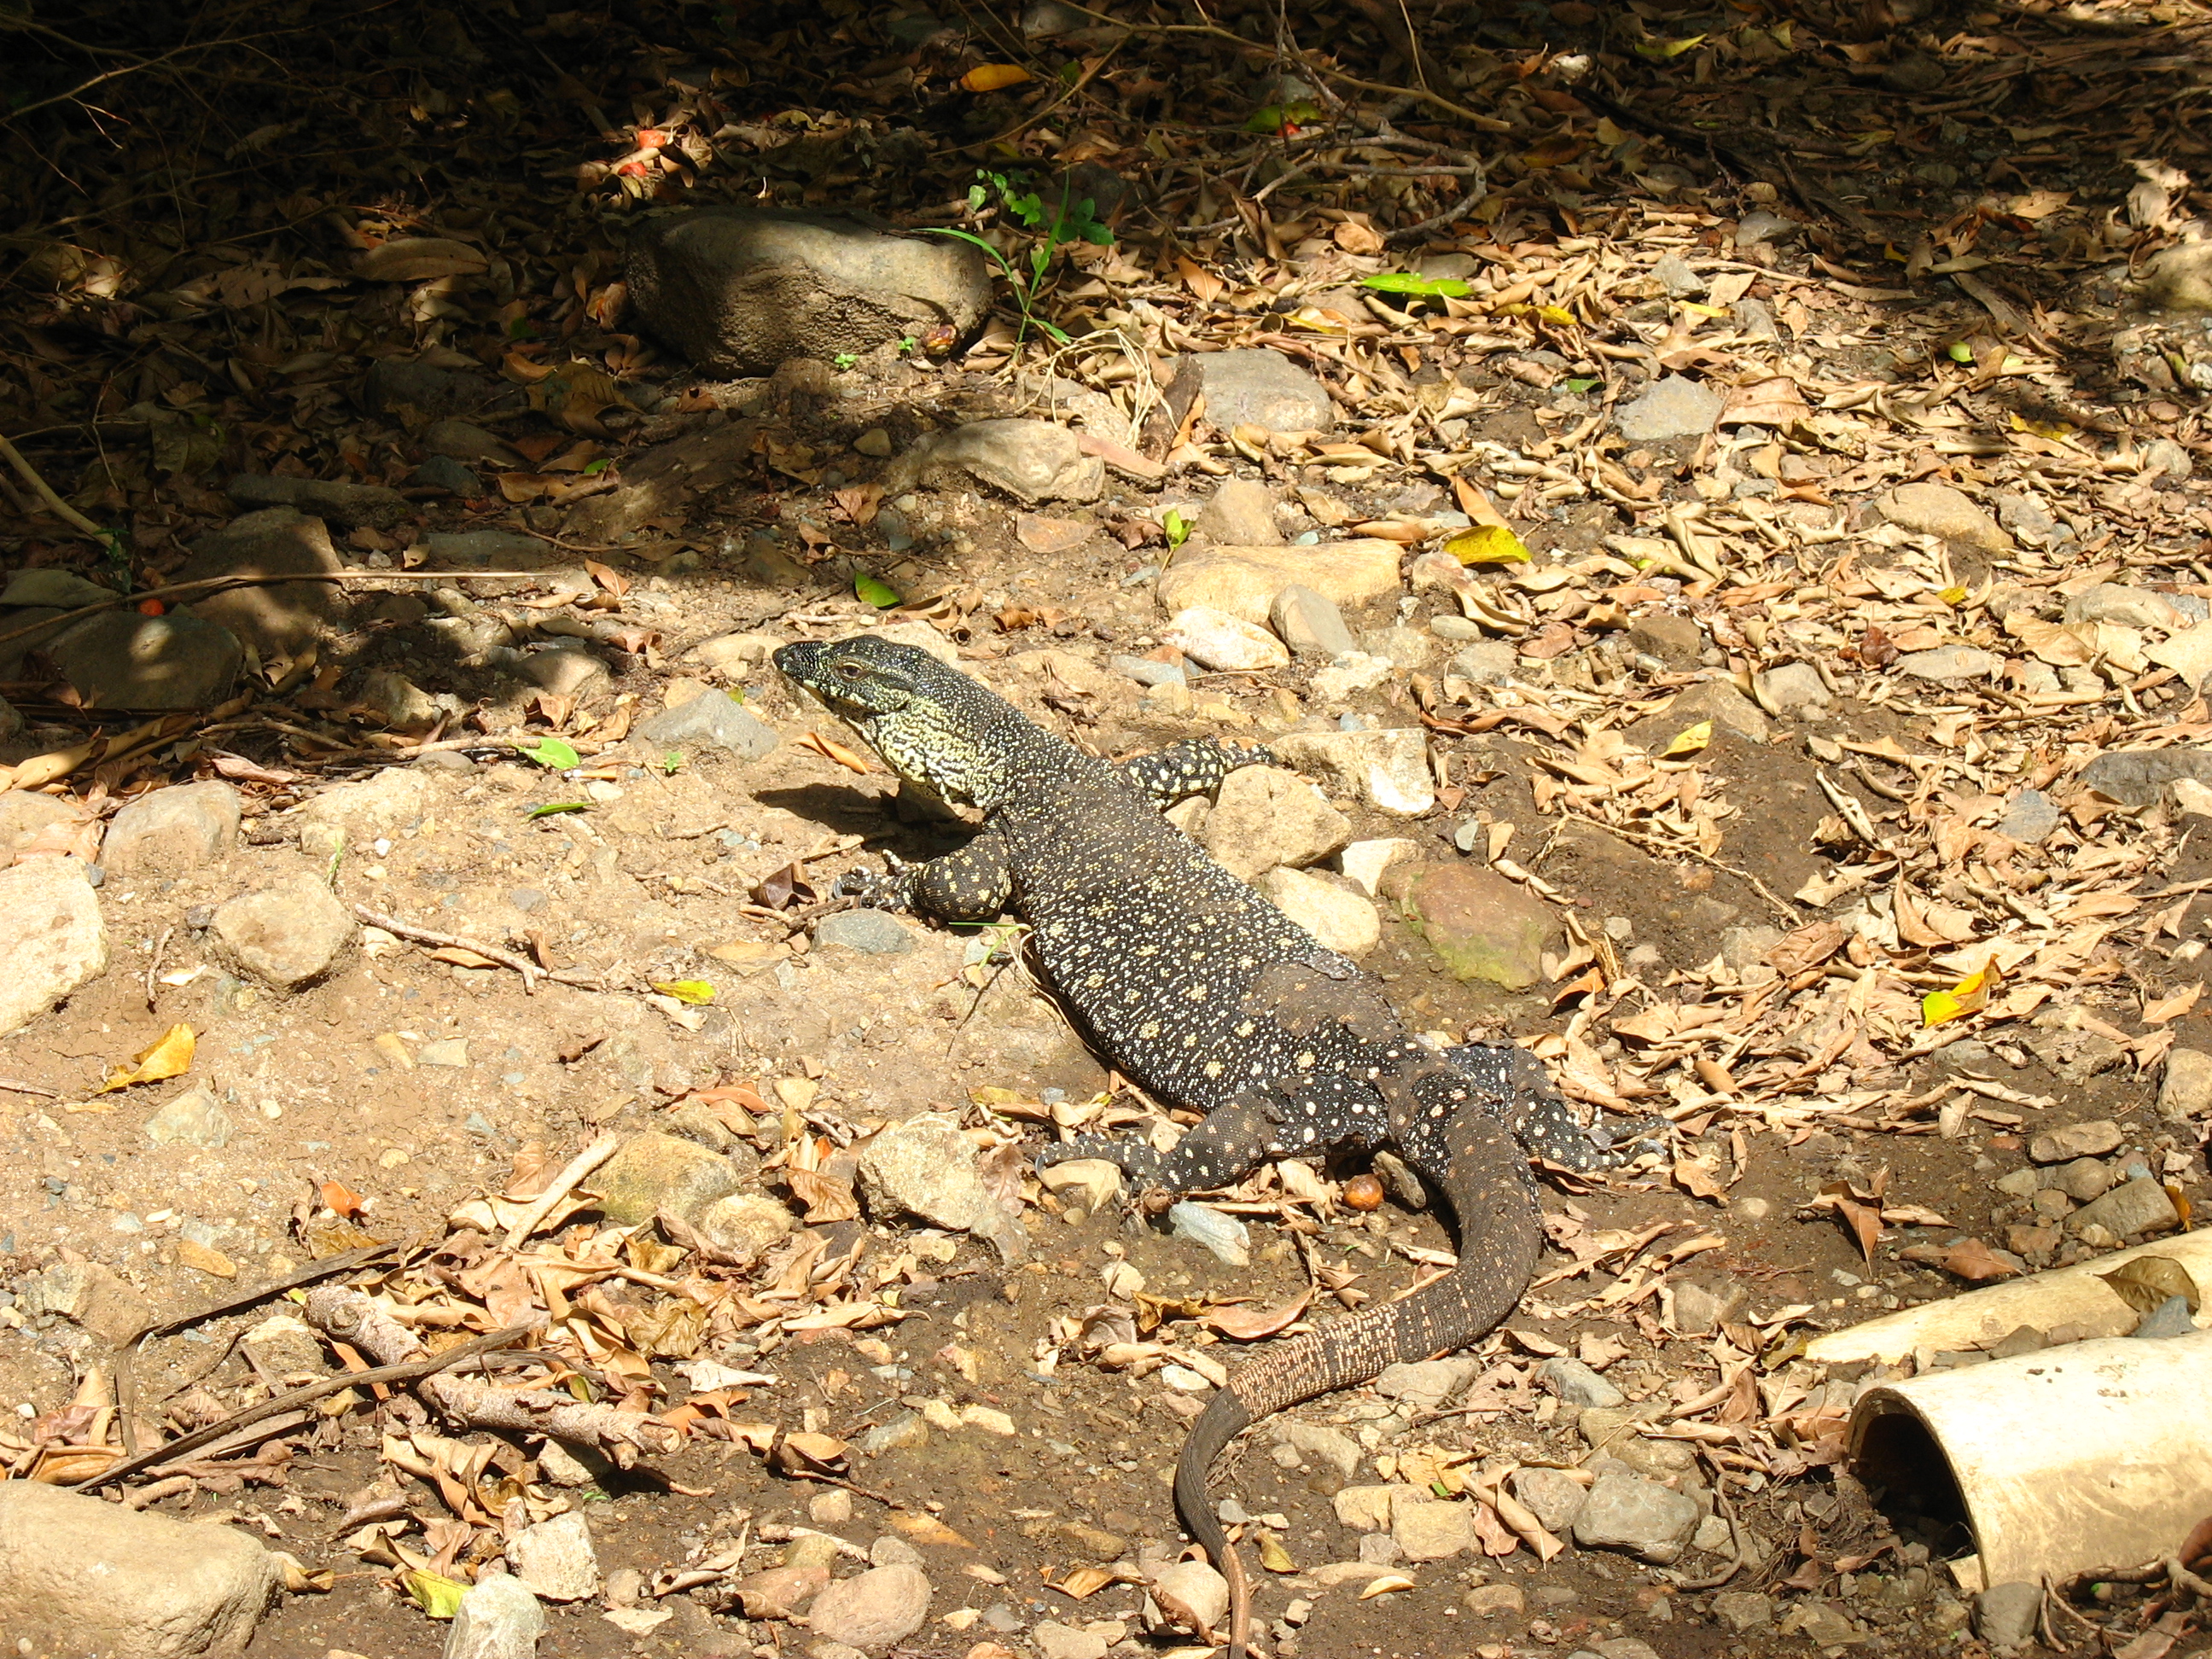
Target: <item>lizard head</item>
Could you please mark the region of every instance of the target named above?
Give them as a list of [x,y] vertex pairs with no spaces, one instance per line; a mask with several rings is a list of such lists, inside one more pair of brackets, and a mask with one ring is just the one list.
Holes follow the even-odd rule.
[[860,731],[899,775],[952,801],[990,806],[1000,797],[1014,759],[1008,740],[1024,722],[1013,708],[984,686],[915,647],[862,634],[842,641],[792,643],[774,653],[775,666]]

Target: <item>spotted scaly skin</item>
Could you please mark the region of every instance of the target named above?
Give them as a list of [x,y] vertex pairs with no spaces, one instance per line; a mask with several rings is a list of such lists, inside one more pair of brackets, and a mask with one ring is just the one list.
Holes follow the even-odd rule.
[[1177,1468],[1176,1500],[1187,1528],[1212,1559],[1242,1579],[1204,1489],[1211,1459],[1244,1425],[1297,1401],[1370,1378],[1388,1365],[1466,1346],[1511,1310],[1534,1268],[1542,1237],[1524,1147],[1563,1166],[1586,1170],[1615,1167],[1629,1155],[1578,1123],[1533,1057],[1510,1043],[1434,1051],[1407,1034],[1375,980],[1316,941],[1160,816],[1158,808],[1267,754],[1189,742],[1118,766],[1084,753],[974,680],[914,647],[866,636],[781,647],[775,664],[857,728],[902,778],[985,813],[984,827],[958,852],[848,884],[873,902],[950,921],[987,921],[1009,910],[1028,922],[1043,976],[1103,1056],[1163,1103],[1204,1110],[1207,1117],[1164,1156],[1141,1143],[1087,1137],[1047,1150],[1041,1164],[1091,1156],[1115,1160],[1139,1187],[1180,1194],[1230,1185],[1266,1158],[1333,1148],[1392,1146],[1452,1206],[1462,1240],[1458,1269],[1416,1296],[1368,1310],[1273,1347],[1233,1375],[1194,1427]]

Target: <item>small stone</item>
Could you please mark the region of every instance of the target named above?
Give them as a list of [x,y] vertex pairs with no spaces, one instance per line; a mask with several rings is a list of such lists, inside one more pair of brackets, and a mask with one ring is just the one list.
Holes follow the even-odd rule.
[[441,489],[467,501],[480,498],[486,494],[486,485],[481,475],[461,461],[446,455],[431,455],[412,471],[409,477],[410,484]]
[[875,1566],[902,1565],[918,1567],[923,1566],[923,1559],[920,1551],[904,1539],[894,1534],[887,1534],[877,1538],[869,1547],[869,1563]]
[[1680,299],[1694,299],[1706,291],[1706,283],[1680,255],[1670,252],[1662,256],[1653,266],[1651,275],[1668,296]]
[[1354,887],[1371,898],[1378,896],[1382,877],[1395,865],[1419,858],[1419,844],[1405,837],[1389,837],[1347,843],[1337,855],[1337,866]]
[[775,748],[780,739],[777,732],[726,694],[717,692],[694,699],[645,720],[638,730],[646,740],[659,745],[720,748],[747,762],[760,760]]
[[1390,1528],[1392,1509],[1401,1497],[1415,1492],[1414,1488],[1401,1485],[1346,1486],[1331,1496],[1332,1508],[1340,1524],[1354,1532],[1367,1534],[1387,1532]]
[[1159,578],[1157,599],[1170,613],[1194,606],[1218,610],[1258,626],[1268,623],[1275,595],[1294,583],[1316,592],[1343,611],[1360,608],[1401,592],[1400,568],[1405,550],[1397,544],[1376,538],[1311,546],[1217,545],[1195,556],[1179,556]]
[[1515,678],[1518,669],[1518,653],[1510,644],[1501,641],[1482,641],[1466,647],[1452,657],[1445,672],[1480,685],[1503,685]]
[[1801,233],[1803,228],[1796,222],[1764,209],[1757,209],[1741,216],[1736,226],[1735,240],[1737,248],[1747,248],[1773,241],[1788,240]]
[[236,841],[240,822],[240,798],[236,789],[226,782],[212,780],[149,791],[129,802],[115,815],[104,843],[102,861],[113,874],[129,875],[204,871],[227,859]]
[[1017,539],[1030,551],[1048,556],[1067,555],[1085,544],[1097,527],[1087,520],[1055,518],[1030,514],[1018,514],[1015,524]]
[[36,1480],[0,1481],[0,1630],[22,1654],[114,1655],[119,1659],[167,1659],[243,1651],[283,1587],[284,1575],[280,1559],[240,1528],[185,1521],[125,1507]]
[[1172,1205],[1166,1213],[1172,1235],[1193,1240],[1228,1266],[1240,1267],[1249,1265],[1249,1233],[1244,1224],[1235,1216],[1208,1206],[1185,1200]]
[[1626,1404],[1624,1394],[1581,1360],[1560,1355],[1543,1361],[1536,1369],[1537,1380],[1570,1406],[1578,1407],[1617,1407]]
[[1906,653],[1898,658],[1893,665],[1898,672],[1913,678],[1933,682],[1954,682],[1995,678],[2003,668],[2003,659],[1992,653],[1965,645],[1953,645]]
[[227,629],[265,659],[295,654],[319,635],[343,610],[345,600],[339,583],[317,579],[343,569],[323,520],[284,506],[243,515],[221,531],[195,541],[191,558],[164,580],[181,583],[229,576],[295,576],[301,580],[258,583],[215,593],[190,603],[191,615]]
[[858,1169],[859,1183],[872,1215],[882,1220],[910,1213],[933,1225],[960,1231],[973,1227],[994,1204],[976,1169],[977,1149],[951,1118],[929,1112],[881,1130],[860,1150]]
[[1350,697],[1359,692],[1370,690],[1394,678],[1396,670],[1389,659],[1353,651],[1339,657],[1313,676],[1309,686],[1310,696],[1317,708],[1339,709]]
[[2067,599],[2063,612],[2065,622],[2103,622],[2138,629],[2174,632],[2185,627],[2187,623],[2166,596],[2131,585],[2103,582]]
[[1979,503],[1953,486],[1930,483],[1904,484],[1876,498],[1875,507],[1887,520],[1910,532],[1928,535],[1994,556],[2009,556],[2014,550],[2012,539]]
[[2062,815],[2055,802],[2041,791],[2031,788],[2020,790],[1995,828],[1996,833],[2026,845],[2039,845],[2059,827]]
[[1313,783],[1293,771],[1263,765],[1238,768],[1224,777],[1197,838],[1214,857],[1240,879],[1250,882],[1279,866],[1299,868],[1319,862],[1347,844],[1351,820],[1333,806]]
[[1471,1382],[1482,1367],[1478,1360],[1446,1358],[1391,1364],[1378,1375],[1372,1385],[1377,1393],[1420,1411],[1436,1410],[1448,1398]]
[[602,1578],[588,1524],[582,1514],[570,1511],[521,1528],[507,1541],[506,1553],[515,1579],[538,1597],[556,1601],[587,1600],[599,1593]]
[[810,1626],[817,1635],[866,1650],[884,1648],[913,1634],[927,1620],[933,1589],[925,1574],[912,1565],[895,1565],[872,1568],[848,1579],[835,1582],[816,1596],[807,1613]]
[[1667,374],[1638,397],[1619,407],[1616,418],[1620,434],[1630,442],[1648,442],[1700,436],[1711,431],[1724,407],[1725,398],[1710,388],[1676,374]]
[[12,1033],[55,1006],[108,965],[108,945],[99,902],[82,862],[76,859],[41,857],[0,871],[0,1036]]
[[1204,537],[1208,543],[1233,545],[1280,545],[1285,540],[1274,513],[1273,495],[1267,484],[1256,480],[1231,479],[1224,482],[1198,514],[1193,524],[1194,535]]
[[2169,1121],[2184,1122],[2196,1116],[2212,1115],[2212,1054],[2191,1048],[2176,1048],[2168,1052],[2157,1104],[2161,1115]]
[[1428,811],[1436,801],[1425,735],[1418,726],[1375,731],[1287,733],[1272,743],[1285,762],[1320,775],[1326,781],[1387,813],[1416,817]]
[[532,652],[523,657],[517,671],[521,678],[552,696],[573,698],[583,694],[591,685],[611,678],[607,665],[599,656],[579,645],[565,643],[547,649]]
[[1425,667],[1437,654],[1437,646],[1435,637],[1424,630],[1398,626],[1366,630],[1359,637],[1359,648],[1363,653],[1381,658],[1398,670],[1410,672]]
[[1556,1535],[1564,1536],[1571,1529],[1587,1502],[1588,1489],[1562,1470],[1531,1466],[1516,1470],[1512,1477],[1515,1497],[1535,1515],[1543,1526]]
[[1431,866],[1415,878],[1408,892],[1418,929],[1455,979],[1498,984],[1510,990],[1525,990],[1542,978],[1542,954],[1556,945],[1560,929],[1557,911],[1525,889],[1488,869],[1462,863]]
[[1157,687],[1170,684],[1181,686],[1188,683],[1186,671],[1181,664],[1164,662],[1118,654],[1109,658],[1109,664],[1113,671],[1148,687]]
[[470,1064],[466,1038],[448,1038],[424,1043],[416,1054],[416,1063],[421,1066],[465,1068]]
[[1292,1419],[1278,1419],[1274,1424],[1274,1434],[1279,1444],[1292,1450],[1298,1457],[1314,1460],[1334,1470],[1340,1480],[1348,1480],[1358,1468],[1362,1455],[1358,1442],[1341,1431]]
[[211,927],[217,940],[238,969],[279,990],[294,993],[329,975],[356,933],[354,918],[316,875],[303,870],[269,887],[232,898],[216,909]]
[[1279,353],[1261,348],[1190,355],[1176,359],[1176,375],[1168,392],[1168,405],[1176,422],[1184,419],[1196,395],[1205,396],[1204,419],[1224,434],[1239,426],[1255,426],[1272,433],[1326,431],[1334,427],[1334,407],[1327,390],[1317,379]]
[[1356,649],[1358,645],[1337,606],[1324,596],[1301,583],[1285,586],[1271,601],[1270,624],[1294,656],[1333,659]]
[[2181,1218],[2164,1187],[2154,1179],[2139,1178],[2124,1182],[2067,1218],[2065,1229],[2078,1237],[2087,1237],[2091,1229],[2103,1227],[2115,1238],[2124,1239],[2141,1234],[2168,1231],[2180,1224]]
[[2212,750],[2180,747],[2155,750],[2105,751],[2089,763],[2078,775],[2083,785],[2130,808],[2147,807],[2167,793],[2176,782],[2185,779],[2212,785]]
[[1792,1607],[1778,1626],[1778,1634],[1802,1636],[1814,1648],[1836,1648],[1859,1642],[1860,1632],[1849,1617],[1827,1601],[1805,1601]]
[[2040,1583],[2015,1581],[1991,1586],[1976,1596],[1974,1617],[1975,1632],[1994,1649],[2008,1650],[2023,1647],[2036,1638],[2046,1592]]
[[1162,1569],[1152,1577],[1152,1612],[1156,1626],[1171,1622],[1164,1614],[1168,1601],[1188,1613],[1201,1629],[1218,1627],[1227,1611],[1229,1595],[1227,1581],[1208,1564],[1199,1561],[1182,1561]]
[[434,787],[426,775],[408,768],[386,768],[368,780],[335,786],[307,802],[298,811],[301,850],[312,859],[326,860],[350,846],[364,845],[381,837],[392,837],[422,817],[429,810]]
[[864,432],[854,441],[854,448],[859,453],[874,459],[888,459],[894,452],[895,446],[889,432],[882,427],[873,427]]
[[1046,1620],[1033,1626],[1028,1635],[1044,1659],[1105,1659],[1110,1645],[1103,1636]]
[[1656,1565],[1670,1565],[1683,1554],[1703,1514],[1695,1500],[1645,1477],[1615,1468],[1600,1474],[1573,1528],[1575,1540],[1584,1547],[1621,1550]]
[[376,714],[387,730],[404,733],[425,732],[438,721],[440,706],[430,696],[397,671],[379,668],[364,674],[360,690],[360,701]]
[[886,494],[896,494],[951,473],[963,472],[1029,506],[1044,501],[1092,501],[1104,492],[1104,465],[1100,458],[1085,453],[1073,432],[1044,420],[1001,418],[972,422],[947,432],[925,434],[886,468],[883,483]]
[[2197,311],[2212,310],[2212,243],[2185,242],[2165,248],[2144,262],[2140,276],[2150,304],[2167,309]]
[[246,508],[289,507],[314,520],[348,529],[361,527],[389,529],[399,524],[409,514],[410,503],[398,491],[386,487],[278,476],[242,474],[233,477],[226,488],[233,501]]
[[154,617],[123,610],[88,617],[46,642],[44,647],[57,669],[90,708],[153,712],[201,709],[227,698],[244,661],[240,641],[226,629],[184,611]]
[[600,1211],[618,1224],[636,1225],[648,1221],[663,1210],[688,1220],[738,1188],[742,1174],[730,1161],[690,1140],[659,1132],[632,1135],[589,1179],[587,1188],[597,1194]]
[[813,939],[817,945],[842,947],[869,955],[889,955],[911,952],[916,946],[916,935],[910,928],[886,912],[865,908],[835,913],[820,920],[814,925]]
[[2081,1158],[2100,1158],[2118,1150],[2125,1137],[2115,1120],[2105,1119],[2080,1122],[2037,1134],[2029,1141],[2028,1156],[2033,1162],[2045,1164],[2063,1163]]
[[1695,664],[1708,643],[1702,628],[1691,617],[1661,612],[1642,616],[1632,622],[1627,630],[1628,642],[1634,651],[1658,658],[1669,664]]
[[1282,642],[1264,629],[1224,612],[1195,605],[1178,612],[1162,632],[1163,640],[1205,668],[1216,672],[1266,672],[1288,665],[1291,658]]
[[1700,721],[1710,722],[1717,728],[1724,727],[1761,746],[1771,741],[1772,727],[1766,714],[1733,685],[1723,680],[1707,680],[1691,686],[1677,696],[1664,713],[1638,722],[1631,734],[1654,749],[1661,748]]
[[1036,1173],[1047,1190],[1061,1196],[1071,1195],[1085,1213],[1096,1213],[1112,1203],[1122,1189],[1123,1177],[1120,1165],[1103,1158],[1080,1158],[1046,1166]]
[[1484,1619],[1522,1616],[1526,1612],[1526,1598],[1522,1589],[1516,1585],[1501,1583],[1479,1586],[1468,1591],[1461,1604],[1471,1615]]
[[544,1612],[530,1589],[508,1573],[483,1573],[462,1595],[443,1649],[441,1659],[534,1659],[538,1640],[546,1630]]
[[1716,1331],[1723,1322],[1735,1318],[1741,1312],[1742,1295],[1734,1285],[1718,1287],[1694,1279],[1677,1279],[1672,1285],[1667,1319],[1668,1328],[1677,1335],[1707,1336]]
[[697,1208],[689,1218],[695,1231],[720,1264],[740,1267],[750,1266],[795,1230],[797,1221],[784,1205],[761,1193],[738,1193],[714,1199]]
[[759,1620],[786,1620],[796,1618],[830,1583],[830,1567],[823,1565],[785,1565],[756,1572],[739,1580],[732,1587],[746,1619]]
[[1760,672],[1755,681],[1765,701],[1784,717],[1801,720],[1821,717],[1832,707],[1832,699],[1816,670],[1808,663],[1795,662]]
[[2064,1164],[2051,1173],[2057,1188],[2078,1203],[2086,1205],[2103,1195],[2113,1184],[2118,1174],[2110,1165],[2094,1158],[2084,1158]]
[[1740,1632],[1763,1628],[1772,1622],[1774,1604],[1771,1597],[1757,1592],[1724,1591],[1713,1595],[1710,1605],[1716,1617],[1730,1629]]
[[865,1455],[874,1457],[893,1450],[916,1449],[926,1443],[928,1437],[928,1427],[921,1417],[914,1412],[904,1412],[869,1430],[858,1443],[858,1449]]
[[1322,878],[1301,870],[1279,866],[1261,878],[1261,890],[1279,910],[1327,949],[1356,959],[1380,944],[1381,921],[1372,902]]
[[1413,1499],[1398,1501],[1392,1509],[1391,1534],[1406,1559],[1413,1561],[1442,1560],[1474,1547],[1476,1542],[1472,1506],[1465,1502]]
[[225,1147],[234,1132],[234,1124],[210,1091],[202,1085],[167,1102],[149,1117],[143,1127],[148,1139],[156,1145],[175,1144],[210,1149]]

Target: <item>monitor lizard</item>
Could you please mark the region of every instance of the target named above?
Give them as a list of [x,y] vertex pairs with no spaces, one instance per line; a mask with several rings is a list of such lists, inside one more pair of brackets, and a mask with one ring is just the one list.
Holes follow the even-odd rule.
[[1392,1147],[1449,1202],[1460,1235],[1457,1267],[1423,1289],[1278,1343],[1234,1372],[1194,1422],[1177,1463],[1174,1495],[1184,1524],[1231,1584],[1231,1659],[1244,1652],[1249,1589],[1206,1488],[1212,1458],[1249,1424],[1298,1401],[1370,1378],[1391,1364],[1454,1350],[1480,1337],[1515,1307],[1538,1260],[1543,1237],[1525,1149],[1577,1170],[1616,1168],[1649,1142],[1618,1146],[1602,1127],[1581,1125],[1532,1055],[1511,1042],[1435,1050],[1407,1032],[1373,977],[1315,939],[1165,818],[1159,809],[1271,754],[1199,738],[1115,765],[1043,728],[987,687],[914,647],[866,635],[780,647],[775,665],[854,727],[903,781],[984,813],[981,830],[952,854],[841,878],[840,893],[946,921],[990,921],[1008,910],[1026,922],[1043,979],[1097,1049],[1158,1102],[1207,1114],[1166,1154],[1139,1140],[1084,1137],[1045,1150],[1038,1164],[1101,1157],[1118,1164],[1136,1189],[1178,1194],[1232,1184],[1264,1159],[1343,1148]]

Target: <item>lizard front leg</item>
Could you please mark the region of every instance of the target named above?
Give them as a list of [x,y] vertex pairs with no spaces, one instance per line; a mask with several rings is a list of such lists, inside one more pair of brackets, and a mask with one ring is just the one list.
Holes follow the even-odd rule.
[[1210,737],[1181,741],[1152,753],[1133,757],[1120,764],[1123,779],[1164,809],[1190,795],[1211,792],[1230,772],[1249,765],[1277,763],[1277,757],[1262,746],[1235,750]]
[[853,870],[839,879],[835,890],[839,896],[857,897],[871,908],[905,911],[948,922],[988,921],[1002,914],[1012,896],[1012,880],[1005,839],[994,825],[986,825],[969,843],[951,853],[910,865],[893,861],[893,868],[886,872]]

